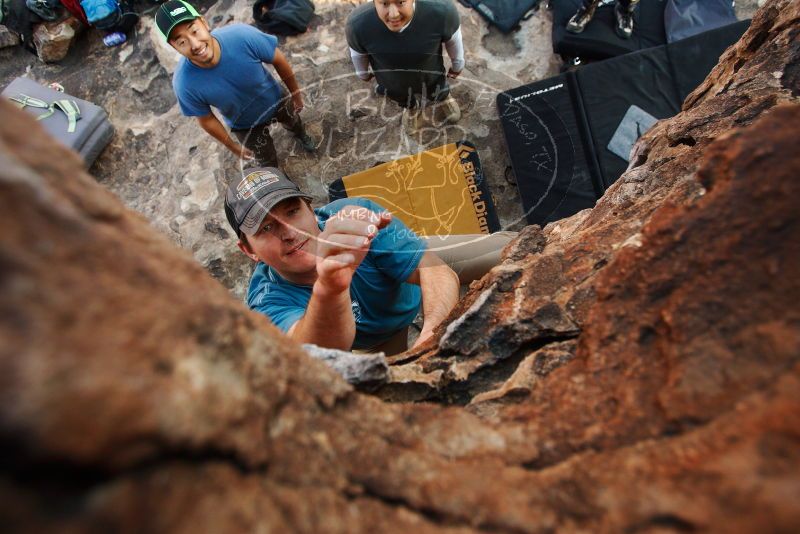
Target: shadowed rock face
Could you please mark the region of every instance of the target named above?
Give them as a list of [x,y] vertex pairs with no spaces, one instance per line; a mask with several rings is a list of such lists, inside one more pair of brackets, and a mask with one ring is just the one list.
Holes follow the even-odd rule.
[[386,403],[357,393],[324,366],[281,337],[263,316],[248,312],[198,265],[82,172],[77,157],[59,148],[25,115],[0,102],[0,484],[0,523],[10,532],[243,532],[258,531],[343,532],[472,531],[513,532],[796,531],[800,520],[800,244],[797,75],[800,5],[787,0],[767,2],[740,43],[728,51],[710,78],[688,98],[682,115],[657,125],[639,143],[633,166],[594,209],[542,229],[530,227],[507,249],[506,262],[476,284],[427,349],[394,358],[394,381],[379,393],[388,399],[438,399],[468,407]]

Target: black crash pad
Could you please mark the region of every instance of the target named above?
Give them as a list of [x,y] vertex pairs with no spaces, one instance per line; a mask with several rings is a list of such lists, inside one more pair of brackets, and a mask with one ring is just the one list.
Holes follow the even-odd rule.
[[737,41],[748,27],[750,21],[743,21],[673,43],[590,64],[572,72],[517,88],[497,95],[497,104],[509,153],[528,222],[532,224],[543,224],[563,218],[590,207],[625,170],[632,145],[655,121],[673,116],[679,112],[683,101],[706,77],[726,48]]
[[580,34],[574,34],[566,31],[566,24],[582,4],[582,0],[553,0],[551,4],[553,9],[553,26],[552,37],[554,51],[562,56],[572,58],[577,57],[588,60],[599,60],[617,56],[647,48],[663,45],[667,42],[664,23],[664,12],[666,0],[641,0],[634,14],[634,35],[629,39],[622,39],[615,34],[614,27],[613,1],[610,5],[601,5],[597,10],[593,19]]

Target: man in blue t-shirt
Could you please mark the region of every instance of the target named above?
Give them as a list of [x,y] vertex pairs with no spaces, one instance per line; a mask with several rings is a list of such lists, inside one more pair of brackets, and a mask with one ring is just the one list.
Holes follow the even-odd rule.
[[[277,39],[251,26],[240,24],[233,24],[211,31],[205,19],[188,3],[181,0],[170,0],[159,7],[155,17],[156,26],[166,41],[182,55],[173,77],[173,88],[184,116],[196,117],[201,127],[236,155],[247,160],[255,160],[258,165],[277,165],[277,156],[269,130],[270,123],[277,121],[294,133],[305,150],[315,150],[315,143],[306,132],[298,114],[303,108],[303,100],[292,69],[282,52],[276,48]],[[262,63],[271,63],[291,93],[289,98]],[[212,111],[212,107],[218,110],[238,141],[234,141]]]
[[238,247],[249,257],[258,263],[248,289],[248,306],[265,314],[281,329],[296,341],[345,350],[358,349],[394,354],[406,350],[407,330],[422,305],[424,320],[417,344],[425,342],[458,301],[459,277],[409,229],[373,201],[355,198],[337,200],[317,210],[311,210],[309,198],[277,168],[252,169],[243,179],[230,183],[226,193],[225,210],[229,222],[239,238]]

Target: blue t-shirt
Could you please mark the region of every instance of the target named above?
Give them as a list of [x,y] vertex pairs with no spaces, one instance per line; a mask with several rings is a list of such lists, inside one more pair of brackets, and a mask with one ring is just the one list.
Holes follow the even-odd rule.
[[212,68],[197,67],[185,57],[181,58],[173,77],[173,88],[178,100],[181,111],[185,116],[205,116],[211,113],[211,107],[218,108],[230,129],[246,129],[267,122],[275,115],[282,93],[280,85],[261,63],[272,63],[277,46],[277,38],[248,25],[232,24],[212,31],[211,35],[220,43],[220,61]]
[[[370,249],[354,274],[350,290],[353,313],[356,324],[356,334],[353,349],[370,348],[388,339],[399,330],[409,325],[418,313],[421,300],[420,286],[404,282],[416,269],[426,249],[426,243],[398,219],[394,217],[388,227],[381,230],[373,240]],[[285,332],[304,315],[312,293],[312,286],[293,284],[282,277],[273,269],[259,262],[250,281],[247,300],[249,307],[266,315]],[[376,212],[385,211],[381,206],[367,199],[347,198],[335,201],[315,211],[321,230],[329,218],[347,205],[361,206]]]

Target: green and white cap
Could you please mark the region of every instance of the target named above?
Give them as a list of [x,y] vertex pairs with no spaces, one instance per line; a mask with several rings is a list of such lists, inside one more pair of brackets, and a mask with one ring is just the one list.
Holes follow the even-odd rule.
[[155,15],[155,23],[157,28],[164,39],[168,42],[170,33],[175,26],[183,22],[190,21],[202,17],[193,6],[182,0],[171,0],[160,5]]

